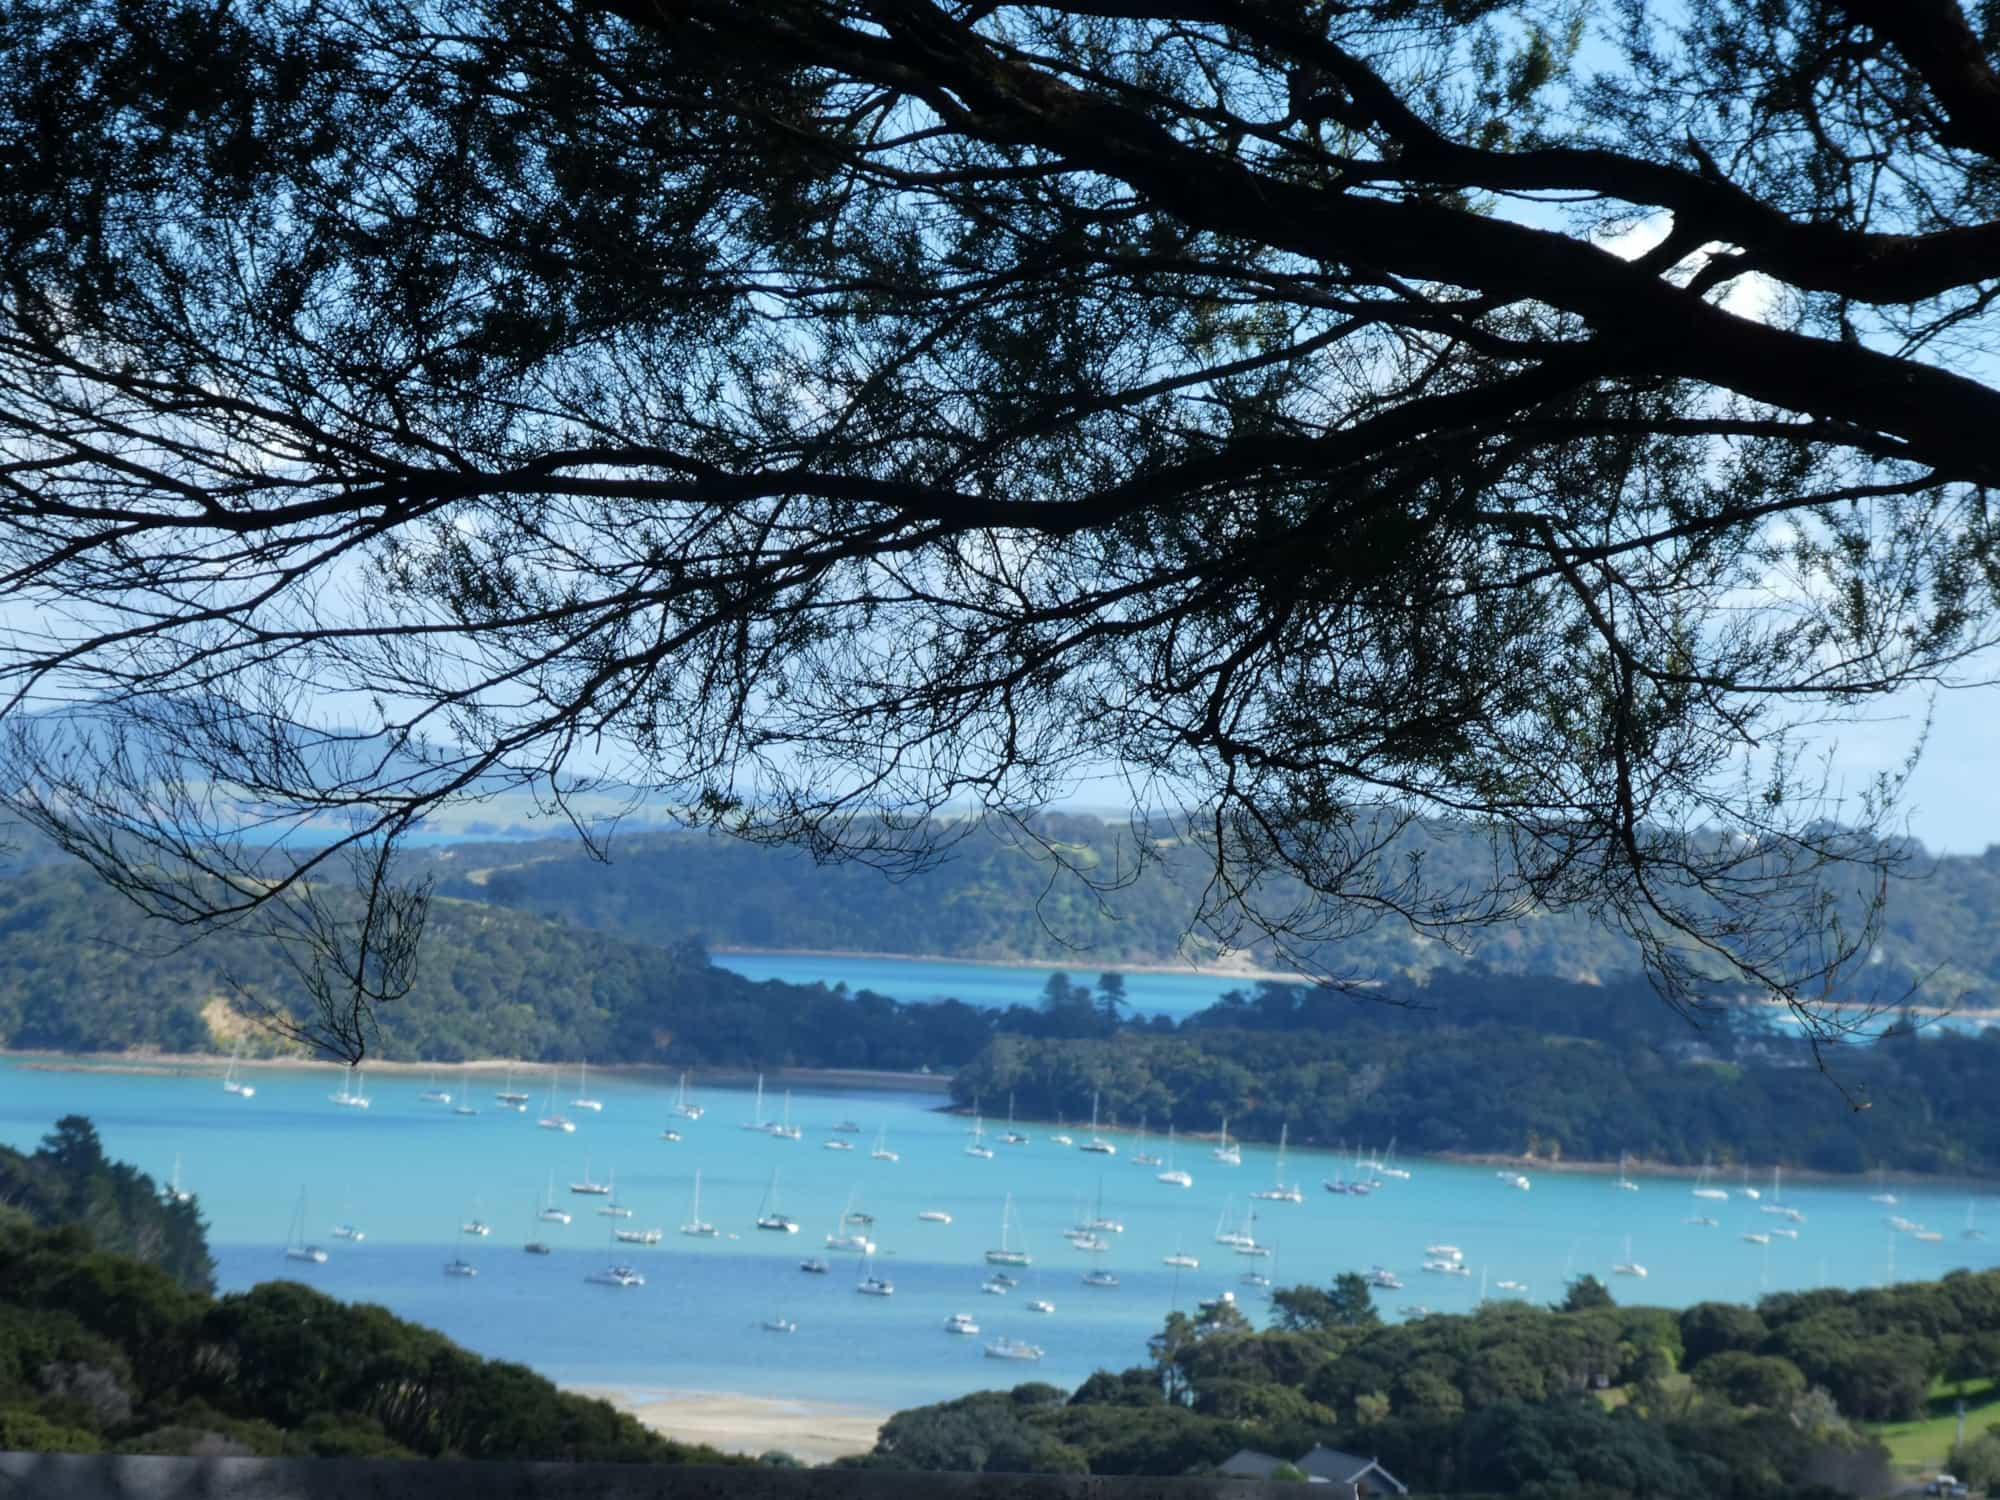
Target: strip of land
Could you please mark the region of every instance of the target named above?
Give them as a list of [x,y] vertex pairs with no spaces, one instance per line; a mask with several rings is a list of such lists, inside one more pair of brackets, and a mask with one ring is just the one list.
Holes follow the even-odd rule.
[[621,1389],[585,1388],[577,1393],[601,1398],[631,1414],[653,1431],[677,1440],[708,1445],[725,1452],[755,1456],[777,1449],[812,1465],[871,1450],[889,1411],[837,1404],[674,1389]]
[[[90,1071],[137,1075],[222,1074],[230,1058],[216,1053],[173,1053],[147,1049],[95,1052],[66,1052],[0,1048],[0,1057],[19,1059],[28,1068],[43,1071]],[[950,1090],[951,1072],[911,1072],[862,1069],[780,1068],[763,1073],[768,1083],[816,1088],[946,1093]],[[368,1060],[365,1071],[380,1076],[427,1076],[498,1079],[511,1068],[524,1080],[547,1063],[490,1058],[451,1063]],[[756,1070],[720,1067],[691,1070],[660,1064],[592,1063],[592,1072],[623,1077],[656,1077],[668,1084],[684,1071],[692,1071],[698,1086],[749,1084],[758,1075]],[[242,1058],[237,1066],[243,1071],[345,1071],[344,1066],[329,1059],[303,1056]]]

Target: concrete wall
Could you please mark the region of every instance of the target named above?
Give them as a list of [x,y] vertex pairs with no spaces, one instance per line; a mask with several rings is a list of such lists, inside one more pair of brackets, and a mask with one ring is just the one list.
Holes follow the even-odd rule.
[[930,1500],[1282,1500],[1305,1493],[1298,1486],[1259,1481],[894,1473],[863,1471],[643,1466],[225,1458],[201,1459],[0,1453],[0,1500]]

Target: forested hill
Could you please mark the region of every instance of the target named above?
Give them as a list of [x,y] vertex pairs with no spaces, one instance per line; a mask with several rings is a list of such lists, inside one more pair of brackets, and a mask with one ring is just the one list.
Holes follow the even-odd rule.
[[[766,848],[699,833],[644,833],[616,839],[609,865],[588,858],[573,839],[459,845],[430,854],[443,892],[656,944],[698,934],[713,947],[849,951],[991,960],[1033,959],[1077,969],[1178,961],[1213,950],[1186,931],[1207,872],[1197,850],[1164,848],[1130,886],[1101,898],[1026,842],[978,832],[959,841],[940,865],[893,882],[869,867],[817,864],[803,850]],[[1880,993],[1898,993],[1918,978],[1935,1002],[2000,1005],[2000,848],[1979,856],[1930,858],[1910,845],[1903,877],[1893,887],[1878,957],[1867,977]],[[1630,940],[1578,916],[1549,916],[1469,934],[1470,959],[1495,971],[1599,981],[1637,968]],[[1441,944],[1387,922],[1316,955],[1334,971],[1384,978],[1420,978],[1465,960]],[[1040,830],[1072,864],[1101,876],[1132,867],[1131,831],[1088,817],[1049,817]],[[1443,884],[1487,879],[1484,845],[1430,829],[1423,847],[1431,877]],[[1269,965],[1280,962],[1268,946],[1252,943],[1248,956]],[[1270,904],[1281,910],[1295,893],[1273,885]],[[1842,915],[1851,925],[1860,913],[1850,900]]]
[[[479,1057],[742,1066],[945,1067],[973,1056],[991,1033],[991,1017],[961,1004],[901,1006],[877,997],[858,1003],[821,987],[758,983],[710,965],[701,950],[683,943],[660,949],[498,908],[443,899],[434,904],[414,991],[381,1011],[370,1054],[389,1059],[451,1061]],[[131,908],[76,866],[47,866],[0,881],[0,1047],[70,1051],[226,1051],[232,1035],[245,1034],[254,1053],[275,1050],[273,1038],[230,1011],[228,999],[241,993],[294,997],[298,984],[274,947],[225,932],[177,947],[173,928],[134,921]]]

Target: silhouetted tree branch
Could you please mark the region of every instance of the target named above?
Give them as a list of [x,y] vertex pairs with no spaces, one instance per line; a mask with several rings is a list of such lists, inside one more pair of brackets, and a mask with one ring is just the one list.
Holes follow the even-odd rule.
[[[0,574],[14,607],[1,659],[12,806],[156,914],[192,926],[268,920],[299,943],[315,1038],[358,1057],[368,1013],[406,985],[426,893],[398,891],[393,851],[433,809],[525,788],[599,847],[582,793],[612,790],[694,823],[909,870],[949,846],[952,805],[1016,823],[1105,766],[1121,771],[1139,812],[1129,866],[1068,872],[1111,893],[1167,838],[1201,845],[1214,874],[1189,922],[1221,942],[1254,930],[1302,957],[1378,919],[1451,935],[1543,909],[1584,909],[1630,932],[1673,1001],[1752,984],[1838,1037],[1841,970],[1870,937],[1833,919],[1843,894],[1877,910],[1898,776],[1848,786],[1820,754],[1825,723],[1897,688],[1940,681],[1993,638],[1991,311],[2000,258],[1993,38],[1956,6],[1323,4],[1257,0],[1021,7],[876,0],[170,4],[15,8],[0,34]],[[1491,879],[1443,886],[1426,877],[1420,819],[1483,831]],[[333,873],[362,886],[357,909],[325,903]]]

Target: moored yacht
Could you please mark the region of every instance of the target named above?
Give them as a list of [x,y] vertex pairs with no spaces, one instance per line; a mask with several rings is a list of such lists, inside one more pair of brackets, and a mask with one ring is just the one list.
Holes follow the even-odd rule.
[[623,1288],[640,1287],[645,1285],[645,1277],[630,1265],[613,1264],[591,1273],[584,1278],[588,1283]]
[[755,1227],[760,1230],[796,1234],[799,1228],[797,1221],[782,1213],[778,1204],[779,1173],[775,1168],[755,1222]]
[[1156,1180],[1162,1184],[1191,1189],[1193,1180],[1191,1174],[1175,1165],[1175,1139],[1173,1127],[1170,1123],[1167,1154],[1166,1169],[1156,1174]]
[[1211,1158],[1226,1165],[1241,1166],[1241,1155],[1240,1146],[1230,1141],[1227,1132],[1228,1117],[1224,1115],[1221,1125],[1219,1143],[1211,1152]]
[[348,1072],[344,1072],[339,1090],[328,1096],[329,1100],[343,1107],[368,1110],[372,1102],[365,1093],[365,1081],[361,1070],[356,1068]]
[[1299,1204],[1303,1203],[1303,1192],[1297,1184],[1289,1184],[1285,1181],[1284,1172],[1288,1140],[1288,1122],[1281,1124],[1281,1134],[1274,1174],[1274,1183],[1271,1188],[1256,1190],[1250,1195],[1254,1198],[1269,1201],[1281,1201]]
[[603,1101],[589,1096],[587,1085],[587,1059],[579,1063],[579,1095],[570,1102],[570,1108],[597,1113],[603,1110]]
[[222,1086],[224,1091],[245,1099],[253,1097],[256,1091],[254,1087],[238,1077],[238,1070],[244,1050],[244,1043],[240,1038],[226,1070]]
[[1009,1238],[1013,1220],[1012,1195],[1007,1194],[1003,1203],[1003,1212],[1000,1247],[984,1251],[984,1259],[988,1264],[999,1265],[1026,1266],[1031,1264],[1031,1258],[1026,1250],[1012,1245]]
[[956,1335],[977,1335],[980,1331],[979,1326],[969,1313],[958,1312],[951,1315],[945,1320],[944,1331]]
[[680,1075],[678,1093],[675,1103],[671,1106],[672,1112],[678,1116],[691,1121],[700,1119],[704,1111],[702,1106],[689,1103],[687,1097],[687,1072],[683,1071]]
[[1091,1135],[1077,1148],[1085,1152],[1107,1155],[1116,1155],[1117,1149],[1115,1144],[1103,1139],[1098,1133],[1098,1095],[1094,1090],[1092,1109]]
[[1041,1346],[1007,1337],[1002,1335],[984,1346],[985,1358],[1024,1362],[1039,1362],[1045,1355]]
[[692,1208],[690,1221],[681,1225],[679,1231],[682,1235],[693,1237],[716,1237],[718,1232],[716,1226],[702,1219],[700,1213],[701,1170],[697,1169],[694,1179]]

